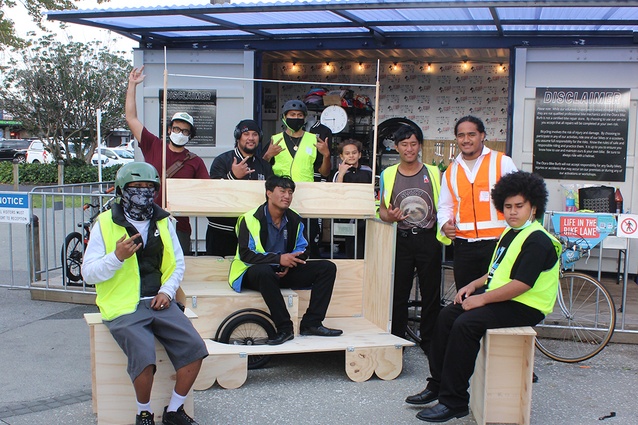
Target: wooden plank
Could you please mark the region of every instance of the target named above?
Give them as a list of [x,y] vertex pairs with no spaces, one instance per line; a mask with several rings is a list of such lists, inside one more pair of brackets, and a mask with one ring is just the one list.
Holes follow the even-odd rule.
[[[176,216],[213,216],[236,217],[265,202],[265,187],[263,181],[244,181],[189,179],[167,179],[167,209]],[[305,218],[329,217],[334,218],[370,218],[375,216],[374,189],[373,184],[337,183],[326,183],[298,182],[291,207]]]
[[396,227],[375,218],[374,220],[366,220],[366,255],[363,282],[363,313],[366,318],[384,330],[390,331],[391,305],[393,286]]
[[[347,317],[362,316],[363,312],[363,276],[364,260],[330,260],[337,265],[337,275],[333,292],[326,317]],[[297,290],[299,301],[299,317],[301,318],[307,309],[310,301],[311,291],[307,290]]]

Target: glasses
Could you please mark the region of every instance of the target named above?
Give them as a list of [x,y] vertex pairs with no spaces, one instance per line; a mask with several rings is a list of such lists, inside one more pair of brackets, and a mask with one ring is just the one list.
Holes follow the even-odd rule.
[[189,129],[183,129],[179,127],[175,126],[173,126],[171,130],[175,133],[178,134],[182,134],[185,136],[190,136],[191,132]]

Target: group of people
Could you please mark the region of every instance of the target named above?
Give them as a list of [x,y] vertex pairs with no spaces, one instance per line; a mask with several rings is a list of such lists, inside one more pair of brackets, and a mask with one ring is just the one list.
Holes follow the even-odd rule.
[[[128,370],[137,398],[136,424],[155,424],[150,398],[155,368],[155,337],[164,345],[177,373],[173,395],[163,414],[162,424],[197,424],[182,408],[208,350],[174,299],[185,269],[184,254],[190,253],[190,226],[187,218],[178,218],[175,224],[161,205],[160,174],[164,152],[166,156],[166,177],[265,181],[266,202],[236,219],[209,217],[207,252],[214,255],[234,255],[228,281],[234,291],[250,288],[261,292],[278,332],[266,344],[279,345],[294,338],[293,325],[279,288],[312,288],[310,303],[300,322],[300,334],[327,337],[338,337],[343,331],[322,326],[336,280],[336,265],[329,260],[308,260],[310,247],[303,219],[290,208],[297,182],[314,182],[319,175],[326,179],[331,171],[330,136],[318,129],[316,134],[303,130],[308,113],[304,103],[293,99],[284,104],[282,119],[284,129],[261,148],[263,134],[254,119],[241,120],[234,129],[235,148],[217,157],[208,172],[202,160],[184,147],[196,133],[193,117],[183,111],[175,114],[168,126],[169,143],[164,145],[158,137],[150,133],[136,116],[136,86],[144,80],[143,67],[131,71],[126,98],[126,118],[146,161],[126,164],[116,173],[116,194],[121,200],[97,219],[81,270],[87,283],[96,284],[97,302],[104,322],[128,358]],[[482,337],[488,328],[535,325],[551,310],[557,292],[559,244],[536,221],[544,212],[548,193],[540,177],[517,170],[510,157],[484,147],[485,129],[481,120],[468,115],[458,120],[454,130],[460,153],[442,177],[438,167],[423,164],[419,158],[423,142],[411,126],[401,126],[393,136],[401,162],[384,170],[380,178],[380,219],[397,224],[392,325],[392,333],[405,338],[408,301],[416,269],[423,301],[421,321],[421,346],[429,360],[431,376],[424,391],[406,398],[407,403],[419,405],[439,402],[419,412],[417,418],[434,423],[468,415],[468,384]],[[338,146],[341,162],[332,180],[336,182],[372,182],[372,170],[360,164],[362,145],[349,139]],[[441,246],[454,240],[454,270],[458,293],[453,304],[440,309]]]

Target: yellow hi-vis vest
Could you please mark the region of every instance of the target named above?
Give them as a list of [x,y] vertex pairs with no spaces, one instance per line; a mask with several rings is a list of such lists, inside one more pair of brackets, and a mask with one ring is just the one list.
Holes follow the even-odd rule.
[[[255,243],[255,252],[266,253],[260,237],[261,224],[255,213],[264,206],[262,205],[239,217],[236,226],[236,233],[239,234],[240,225],[242,221],[246,221],[246,226]],[[231,287],[238,292],[241,290],[241,286],[240,279],[242,276],[251,265],[241,262],[238,245],[235,256],[231,264],[228,280]],[[295,236],[295,241],[298,239],[301,226],[298,224]]]
[[[399,164],[394,165],[386,168],[381,174],[380,179],[382,180],[383,192],[380,197],[387,209],[391,201],[392,192],[398,170]],[[438,202],[441,184],[440,172],[437,166],[426,164],[424,164],[430,177],[432,183],[434,207],[438,207]],[[445,245],[451,245],[451,240],[444,235],[437,231],[437,240]]]
[[[96,302],[104,320],[112,320],[122,315],[131,313],[135,311],[140,299],[140,287],[141,283],[137,255],[133,255],[125,260],[121,269],[117,271],[113,277],[96,285]],[[156,222],[163,245],[163,255],[160,270],[162,272],[161,281],[162,286],[175,270],[176,262],[172,240],[169,230],[167,217]],[[98,217],[105,246],[105,252],[109,253],[115,251],[117,241],[123,236],[129,237],[125,228],[114,223],[112,217],[112,210],[107,210]]]
[[314,182],[314,163],[317,157],[317,152],[316,145],[317,139],[315,134],[307,132],[303,134],[294,157],[290,153],[284,140],[284,132],[273,135],[273,140],[281,140],[280,146],[284,149],[274,157],[273,173],[278,176],[290,176],[294,182]]
[[470,183],[466,174],[457,162],[453,162],[446,171],[448,187],[453,199],[455,216],[457,229],[456,236],[465,239],[488,238],[498,239],[506,226],[503,214],[497,211],[491,200],[491,190],[501,177],[501,164],[503,153],[491,150],[489,154],[483,157],[477,174],[474,183]]
[[[522,294],[512,299],[540,311],[545,315],[549,314],[553,309],[556,300],[559,281],[559,273],[560,263],[557,258],[556,264],[550,269],[546,271],[542,271],[535,283],[529,290]],[[487,291],[494,290],[512,281],[511,274],[512,268],[521,251],[522,245],[532,232],[540,230],[544,232],[551,240],[559,258],[562,250],[561,245],[552,235],[547,232],[539,222],[534,221],[531,225],[521,231],[511,242],[504,257],[500,260],[500,264],[493,272]],[[501,239],[508,232],[513,230],[509,228],[502,234]],[[495,261],[496,249],[492,259],[492,263]]]

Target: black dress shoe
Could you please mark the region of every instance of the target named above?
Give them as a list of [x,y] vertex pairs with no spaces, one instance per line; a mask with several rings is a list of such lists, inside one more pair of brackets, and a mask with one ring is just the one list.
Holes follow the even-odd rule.
[[410,404],[417,405],[423,405],[428,404],[438,399],[438,394],[426,388],[421,392],[417,394],[409,396],[405,399],[405,402]]
[[456,418],[460,418],[469,415],[469,410],[467,407],[451,409],[444,405],[439,403],[431,407],[426,408],[420,412],[416,416],[417,418],[424,421],[438,423],[445,422],[451,419]]
[[279,345],[294,338],[294,335],[292,331],[279,331],[273,339],[268,339],[266,342],[267,345]]
[[341,335],[344,331],[337,329],[333,329],[322,326],[315,327],[311,326],[309,327],[305,327],[301,328],[300,333],[302,335],[312,335],[319,336],[332,337]]

